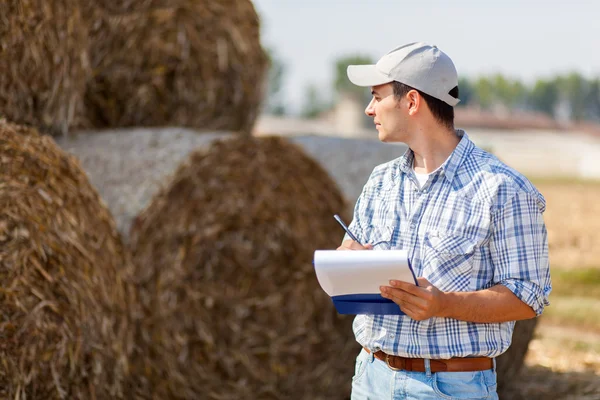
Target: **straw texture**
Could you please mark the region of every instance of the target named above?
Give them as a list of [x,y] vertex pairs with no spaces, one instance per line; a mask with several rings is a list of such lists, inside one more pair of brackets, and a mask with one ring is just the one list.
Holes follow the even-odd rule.
[[117,397],[122,389],[120,383],[127,372],[127,305],[124,287],[119,276],[119,269],[126,269],[128,258],[112,218],[75,159],[58,148],[50,136],[40,136],[35,130],[0,121],[0,310],[0,399],[100,399]]
[[217,142],[205,151],[197,151],[178,169],[171,183],[157,194],[149,206],[135,219],[130,236],[135,270],[131,275],[137,282],[140,320],[136,337],[139,352],[134,360],[137,394],[145,398],[204,399],[344,399],[349,395],[354,359],[359,352],[351,330],[351,317],[337,315],[329,297],[318,286],[311,261],[315,249],[336,248],[344,234],[331,215],[344,209],[344,201],[337,186],[322,168],[298,147],[281,138],[236,138]]
[[259,19],[250,0],[170,0],[166,1],[112,2],[104,1],[96,2],[86,12],[92,22],[90,31],[91,41],[90,51],[93,77],[87,88],[85,99],[88,118],[95,127],[154,126],[171,125],[242,132],[249,134],[259,111],[267,62],[266,54],[260,44]]
[[15,122],[35,126],[44,131],[54,134],[66,134],[73,125],[83,125],[83,97],[90,74],[88,55],[88,29],[79,5],[79,0],[2,0],[0,4],[0,116]]

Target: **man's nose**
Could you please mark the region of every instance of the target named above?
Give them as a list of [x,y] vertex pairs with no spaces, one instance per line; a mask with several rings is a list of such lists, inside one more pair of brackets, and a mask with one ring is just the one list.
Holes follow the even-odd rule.
[[365,114],[370,117],[374,117],[375,115],[374,103],[374,99],[372,99],[365,109]]

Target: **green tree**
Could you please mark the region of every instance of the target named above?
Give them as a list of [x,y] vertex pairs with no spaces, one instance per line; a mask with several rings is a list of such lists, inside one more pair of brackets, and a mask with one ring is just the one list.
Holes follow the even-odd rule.
[[474,87],[470,80],[467,78],[460,78],[458,83],[459,91],[459,97],[460,101],[457,106],[465,106],[472,105],[475,100],[475,95],[476,95]]
[[476,101],[482,108],[487,109],[491,107],[495,99],[494,88],[492,81],[486,77],[481,77],[474,83],[474,88]]
[[539,79],[535,84],[529,95],[529,101],[532,108],[537,111],[543,112],[550,116],[554,117],[556,107],[559,100],[559,90],[555,79],[553,80],[547,80]]
[[327,103],[323,100],[321,91],[319,89],[315,84],[310,84],[305,88],[304,103],[301,112],[301,117],[312,119],[317,117],[321,113],[327,109]]
[[571,120],[580,121],[584,119],[586,112],[586,108],[585,98],[588,87],[588,83],[585,78],[578,73],[573,72],[564,77],[559,77],[556,81],[561,96],[568,102],[571,112]]
[[360,99],[370,98],[370,92],[364,88],[356,86],[350,82],[347,76],[347,67],[350,65],[354,65],[373,64],[373,60],[369,56],[363,55],[351,55],[347,56],[341,57],[335,61],[334,69],[335,67],[334,76],[334,90],[336,94],[347,93],[357,95]]
[[513,109],[520,104],[524,104],[527,96],[527,88],[518,80],[508,79],[501,74],[496,74],[491,80],[492,90],[495,100],[507,106],[508,108]]
[[273,49],[267,49],[267,55],[269,59],[269,68],[268,72],[266,97],[264,105],[264,109],[268,114],[277,115],[285,115],[286,113],[285,100],[284,102],[285,94],[283,88],[283,84],[286,68],[283,62]]
[[586,118],[600,123],[600,78],[596,79],[591,81],[589,85],[589,89],[585,99],[585,102],[587,106],[587,113]]

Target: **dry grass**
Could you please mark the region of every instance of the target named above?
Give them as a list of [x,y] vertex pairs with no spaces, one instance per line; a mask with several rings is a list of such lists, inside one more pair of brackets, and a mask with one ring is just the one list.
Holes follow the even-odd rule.
[[582,268],[597,267],[600,263],[600,200],[600,182],[560,181],[553,182],[547,181],[537,183],[537,187],[545,197],[547,202],[547,208],[545,218],[548,230],[550,253],[550,262],[552,266],[558,266],[562,268]]
[[263,92],[263,84],[268,60],[260,42],[259,18],[250,0],[171,0],[167,2],[138,1],[89,3],[93,7],[85,14],[91,14],[89,51],[93,77],[88,84],[85,96],[85,112],[94,127],[155,126],[171,125],[244,132],[249,133],[258,114]]
[[512,400],[543,400],[548,399],[581,400],[595,400],[600,399],[600,335],[571,328],[550,324],[543,318],[536,331],[536,336],[530,344],[525,367],[515,381],[507,397]]
[[66,134],[73,129],[133,126],[180,126],[250,133],[260,110],[268,59],[260,43],[260,21],[251,0],[201,0],[139,1],[19,0],[2,0],[0,4],[0,115],[17,123],[28,124],[55,135]]
[[0,399],[115,399],[119,394],[120,373],[127,373],[120,357],[125,355],[124,348],[117,345],[128,342],[116,332],[127,334],[124,287],[120,283],[119,270],[126,266],[128,258],[112,217],[75,158],[62,151],[49,136],[41,136],[33,129],[0,121],[0,246],[0,381]]
[[600,193],[600,183],[561,180],[534,182],[547,200],[545,219],[548,229],[553,289],[550,298],[551,306],[546,309],[532,341],[525,362],[526,366],[514,382],[510,399],[515,400],[556,399],[585,400],[600,399],[600,321],[596,314],[600,303],[600,203],[597,198]]
[[132,364],[139,395],[156,399],[345,399],[349,394],[352,366],[359,349],[351,334],[352,317],[338,315],[316,280],[311,261],[314,249],[335,247],[339,241],[340,228],[331,216],[345,207],[341,193],[327,173],[298,147],[281,138],[234,138],[214,143],[210,148],[193,152],[179,168],[169,183],[133,223],[130,238],[135,270],[132,274],[138,285],[138,297],[141,307],[137,338],[139,352]]
[[83,113],[82,109],[85,86],[90,74],[88,58],[88,31],[77,0],[2,0],[0,4],[0,115],[14,122],[36,126],[43,131],[55,134],[66,134],[71,126],[80,124]]

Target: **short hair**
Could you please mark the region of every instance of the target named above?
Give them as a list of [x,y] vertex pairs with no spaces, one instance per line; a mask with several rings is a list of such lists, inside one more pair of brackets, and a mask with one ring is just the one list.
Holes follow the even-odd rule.
[[[435,119],[440,123],[450,129],[454,129],[454,107],[417,89],[397,81],[393,81],[393,92],[396,100],[400,100],[404,96],[411,90],[415,90],[422,96]],[[459,94],[458,85],[448,92],[453,97],[458,98]]]

